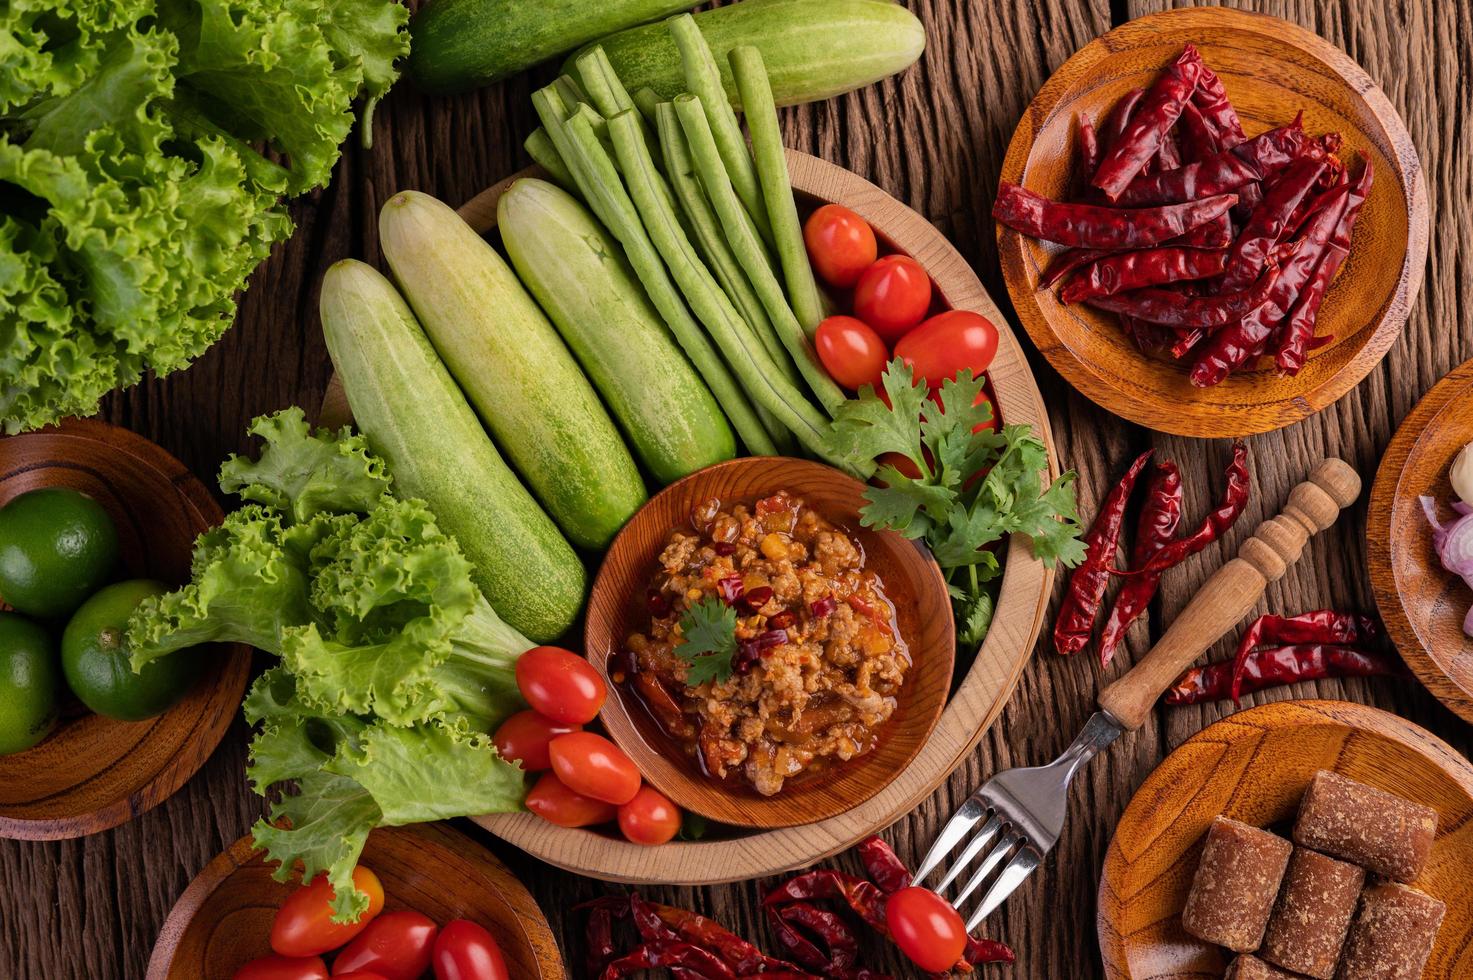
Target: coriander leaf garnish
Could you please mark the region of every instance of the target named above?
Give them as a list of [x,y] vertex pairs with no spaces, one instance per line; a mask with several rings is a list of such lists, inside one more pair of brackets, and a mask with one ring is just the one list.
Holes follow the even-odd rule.
[[883,376],[884,399],[868,386],[838,410],[828,438],[830,449],[856,463],[898,452],[914,465],[912,477],[893,464],[880,466],[875,485],[866,489],[862,525],[893,530],[912,540],[924,540],[946,575],[962,644],[978,645],[990,624],[995,598],[989,585],[1002,569],[992,547],[1010,533],[1028,537],[1035,555],[1048,564],[1076,565],[1085,557],[1071,471],[1047,485],[1048,447],[1025,425],[1009,425],[993,432],[991,402],[983,396],[984,382],[965,370],[945,382],[933,398],[928,397],[925,382],[916,380],[909,366],[899,359],[892,361]]
[[707,596],[688,607],[679,624],[684,639],[675,649],[675,654],[690,664],[685,683],[692,688],[708,681],[719,682],[733,674],[732,658],[737,649],[735,634],[736,612],[714,596]]

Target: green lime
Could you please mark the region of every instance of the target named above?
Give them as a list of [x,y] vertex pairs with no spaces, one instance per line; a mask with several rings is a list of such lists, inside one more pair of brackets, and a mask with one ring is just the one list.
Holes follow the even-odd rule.
[[68,488],[54,487],[25,492],[0,509],[0,597],[19,612],[43,619],[58,619],[78,608],[87,597],[107,581],[119,562],[119,544],[116,528],[103,507],[87,495]]
[[58,717],[59,672],[54,642],[45,629],[14,613],[0,612],[0,756],[19,752],[38,744],[54,728]]
[[131,580],[110,585],[97,592],[78,609],[67,625],[62,638],[61,663],[67,683],[80,700],[95,713],[120,720],[135,721],[159,715],[183,697],[197,678],[203,659],[192,650],[181,650],[145,665],[139,674],[132,671],[125,641],[126,626],[131,613],[143,599],[168,592],[164,584],[149,580]]

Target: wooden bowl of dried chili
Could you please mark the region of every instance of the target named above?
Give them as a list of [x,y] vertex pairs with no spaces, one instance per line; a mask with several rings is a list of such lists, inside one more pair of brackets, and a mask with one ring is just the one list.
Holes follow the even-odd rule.
[[1401,119],[1380,89],[1344,52],[1311,32],[1280,19],[1223,8],[1169,10],[1134,20],[1082,48],[1053,75],[1024,114],[1007,151],[995,216],[1004,279],[1026,330],[1055,368],[1083,394],[1125,419],[1162,431],[1200,437],[1237,437],[1290,425],[1334,402],[1362,380],[1393,344],[1419,291],[1428,240],[1428,200],[1416,151]]
[[650,500],[619,533],[601,566],[586,612],[585,649],[590,662],[614,683],[601,717],[610,735],[637,763],[644,777],[684,809],[728,825],[762,828],[806,825],[848,811],[872,798],[920,753],[947,704],[955,655],[955,628],[944,578],[928,551],[898,534],[861,527],[864,485],[821,463],[781,457],[749,457],[718,464],[674,483]]
[[1098,936],[1107,976],[1118,978],[1223,976],[1230,953],[1186,933],[1180,919],[1197,868],[1206,830],[1219,815],[1256,827],[1290,829],[1306,790],[1319,770],[1328,770],[1437,811],[1438,827],[1429,858],[1413,886],[1448,905],[1424,979],[1453,980],[1468,976],[1468,950],[1473,940],[1473,840],[1467,830],[1473,818],[1473,764],[1429,732],[1389,712],[1348,702],[1306,700],[1277,702],[1242,711],[1203,730],[1172,753],[1142,784],[1120,821],[1105,859],[1098,897]]

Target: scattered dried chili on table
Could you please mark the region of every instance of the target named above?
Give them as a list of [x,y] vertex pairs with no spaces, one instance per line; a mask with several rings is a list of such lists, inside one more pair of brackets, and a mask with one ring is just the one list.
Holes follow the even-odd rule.
[[[1371,617],[1356,613],[1345,613],[1332,610],[1317,610],[1290,617],[1268,615],[1260,616],[1243,631],[1232,665],[1240,665],[1246,662],[1254,648],[1263,645],[1294,644],[1347,644],[1362,643],[1378,637],[1381,631],[1379,622]],[[1232,695],[1234,700],[1239,699],[1236,686]]]
[[[1131,568],[1145,568],[1155,556],[1173,540],[1180,522],[1183,500],[1183,493],[1179,470],[1173,461],[1157,463],[1147,487],[1146,500],[1140,515],[1131,563]],[[1113,603],[1099,642],[1099,653],[1102,666],[1108,666],[1128,627],[1149,606],[1159,586],[1161,571],[1126,579]]]
[[1202,65],[1194,47],[1188,45],[1181,55],[1160,75],[1146,91],[1120,136],[1106,150],[1091,184],[1112,200],[1117,199],[1148,162],[1157,156],[1163,140],[1174,126],[1185,102],[1191,99],[1199,81]]
[[913,882],[911,873],[885,841],[877,836],[870,836],[856,846],[869,879],[887,895],[911,886]]
[[1220,504],[1204,518],[1200,525],[1185,537],[1173,540],[1163,547],[1143,566],[1128,573],[1132,575],[1144,575],[1169,569],[1187,558],[1200,552],[1226,532],[1243,513],[1250,498],[1251,487],[1247,466],[1247,448],[1240,440],[1234,444],[1232,458],[1227,468],[1223,498]]
[[1239,292],[1219,295],[1193,296],[1177,290],[1161,288],[1143,288],[1120,294],[1096,296],[1087,299],[1089,305],[1154,323],[1216,331],[1239,322],[1267,301],[1279,274],[1278,266],[1267,266],[1252,286]]
[[1184,247],[1164,247],[1112,254],[1100,258],[1077,272],[1060,293],[1060,299],[1067,304],[1131,290],[1185,280],[1205,279],[1222,273],[1228,264],[1228,252],[1222,248],[1214,250]]
[[1154,452],[1148,449],[1136,459],[1106,497],[1094,522],[1085,536],[1086,556],[1071,574],[1063,603],[1057,616],[1053,637],[1055,648],[1061,655],[1072,655],[1087,646],[1107,586],[1128,501],[1141,471]]
[[1235,191],[1247,184],[1272,176],[1295,160],[1309,139],[1297,118],[1294,123],[1270,131],[1206,159],[1171,170],[1137,178],[1121,193],[1116,203],[1123,207],[1141,207],[1191,201]]
[[1002,224],[1032,237],[1068,246],[1117,250],[1143,248],[1162,243],[1216,218],[1230,209],[1237,199],[1233,194],[1209,196],[1183,203],[1153,207],[1122,209],[1092,205],[1055,202],[1015,184],[1003,182],[993,209],[993,217]]
[[1398,660],[1386,654],[1365,651],[1347,646],[1324,643],[1304,643],[1264,648],[1253,652],[1242,661],[1242,675],[1234,679],[1234,662],[1226,661],[1190,669],[1169,688],[1165,700],[1168,705],[1193,704],[1232,698],[1236,704],[1240,695],[1300,681],[1355,676],[1400,676],[1406,672]]

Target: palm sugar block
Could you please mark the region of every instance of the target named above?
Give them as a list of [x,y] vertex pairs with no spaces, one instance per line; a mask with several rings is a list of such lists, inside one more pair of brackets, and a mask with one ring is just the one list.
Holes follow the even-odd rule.
[[1385,883],[1366,888],[1362,895],[1359,910],[1351,929],[1337,976],[1338,980],[1419,980],[1433,949],[1437,933],[1447,909],[1442,901],[1399,883]]
[[1437,828],[1437,811],[1329,771],[1318,771],[1303,799],[1293,833],[1294,843],[1360,866],[1381,877],[1401,882],[1413,882],[1426,864]]
[[1249,954],[1244,954],[1237,957],[1229,967],[1224,980],[1300,980],[1298,975],[1279,968]]
[[1320,980],[1333,978],[1342,947],[1356,912],[1366,872],[1361,868],[1297,846],[1290,859],[1279,896],[1267,928],[1258,956],[1285,969]]
[[1259,949],[1293,847],[1290,842],[1263,830],[1219,815],[1209,829],[1199,865],[1181,918],[1184,929],[1194,936],[1238,952],[1251,952]]

